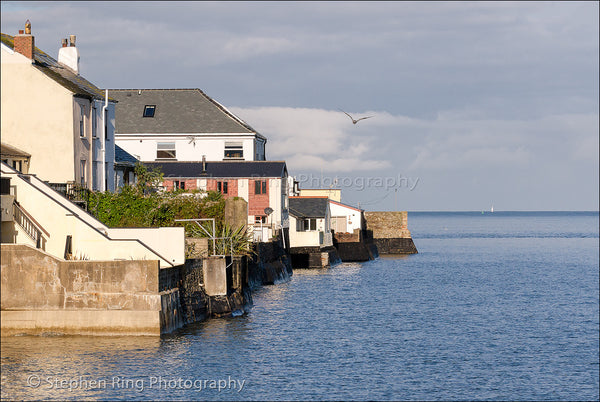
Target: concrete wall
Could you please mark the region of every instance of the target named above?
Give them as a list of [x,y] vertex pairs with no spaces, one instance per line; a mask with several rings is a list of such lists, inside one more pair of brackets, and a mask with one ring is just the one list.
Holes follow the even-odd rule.
[[182,265],[185,261],[185,233],[182,227],[162,227],[158,228],[107,228],[108,236],[112,239],[127,240],[132,240],[137,239],[150,248],[154,250],[160,250],[161,256],[174,265]]
[[248,221],[248,204],[246,200],[242,199],[237,199],[229,198],[225,200],[224,217],[225,223],[231,227],[235,230],[241,226],[247,225]]
[[46,332],[54,332],[68,334],[109,335],[158,335],[162,332],[167,332],[183,323],[177,315],[178,289],[159,291],[159,266],[157,261],[68,261],[60,260],[38,249],[22,245],[10,245],[2,244],[1,249],[1,315],[2,335],[21,334],[38,334]]
[[203,277],[206,294],[209,296],[227,295],[227,291],[228,289],[227,284],[226,263],[226,259],[223,257],[210,257],[203,260]]
[[410,238],[411,236],[410,232],[407,227],[407,211],[399,211],[395,212],[389,211],[385,211],[381,212],[364,212],[364,216],[367,230],[372,231],[373,238]]

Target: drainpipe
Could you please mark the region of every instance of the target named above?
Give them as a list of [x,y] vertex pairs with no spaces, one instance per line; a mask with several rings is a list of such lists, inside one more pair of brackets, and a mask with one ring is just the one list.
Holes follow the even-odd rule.
[[102,146],[101,148],[102,156],[102,178],[101,187],[102,191],[106,191],[106,164],[105,145],[107,132],[106,111],[108,107],[108,88],[105,91],[105,102],[102,108],[102,117],[103,125],[101,142]]

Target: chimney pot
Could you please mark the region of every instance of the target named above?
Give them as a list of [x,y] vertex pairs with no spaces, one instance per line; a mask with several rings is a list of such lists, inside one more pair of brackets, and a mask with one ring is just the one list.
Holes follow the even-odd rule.
[[75,45],[76,38],[75,35],[70,35],[70,45],[67,44],[69,40],[65,39],[62,40],[62,46],[59,50],[58,55],[58,62],[72,70],[75,74],[79,75],[79,63],[80,57],[79,52]]
[[35,47],[34,40],[34,36],[31,35],[31,24],[28,19],[25,26],[26,30],[19,30],[19,34],[14,37],[14,51],[23,55],[28,58],[32,60],[34,59],[34,51]]

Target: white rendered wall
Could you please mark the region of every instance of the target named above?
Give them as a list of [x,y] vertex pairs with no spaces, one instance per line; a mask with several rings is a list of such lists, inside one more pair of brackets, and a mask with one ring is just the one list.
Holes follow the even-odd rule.
[[361,212],[355,209],[347,207],[331,202],[328,204],[330,205],[331,215],[333,217],[345,216],[347,225],[347,232],[352,233],[356,229],[362,229],[362,225]]
[[322,229],[326,226],[326,219],[317,219],[317,230],[311,231],[297,231],[297,220],[294,216],[290,215],[289,218],[290,225],[289,234],[290,247],[324,246],[328,246],[332,245],[331,236],[330,234]]
[[[74,256],[91,260],[138,259],[159,260],[161,268],[181,264],[185,261],[184,250],[184,227],[164,228],[144,228],[110,229],[90,215],[47,186],[35,176],[30,177],[29,182],[18,176],[15,170],[1,164],[2,176],[11,177],[11,185],[16,187],[15,195],[21,205],[51,236],[43,235],[45,241],[44,250],[58,258],[63,258],[67,234],[72,236],[72,250]],[[156,248],[139,240],[140,236]],[[23,242],[19,237],[17,243]],[[111,237],[111,230],[113,235],[118,237]]]
[[249,200],[249,180],[247,179],[238,179],[237,183],[238,185],[238,197],[243,198],[244,200],[248,202]]
[[241,142],[243,147],[243,160],[250,161],[254,160],[254,136],[249,137],[229,135],[223,134],[222,136],[212,135],[209,137],[205,135],[199,135],[195,136],[195,145],[186,134],[156,135],[135,135],[116,134],[116,144],[142,161],[156,161],[157,143],[161,143],[168,142],[175,143],[176,161],[202,161],[202,156],[205,155],[207,161],[240,160],[240,159],[224,159],[225,142]]
[[74,101],[72,93],[33,66],[31,60],[1,44],[1,59],[0,87],[1,95],[0,120],[2,141],[31,154],[29,173],[34,173],[44,180],[52,182],[66,182],[76,180],[75,172],[78,167],[74,166]]

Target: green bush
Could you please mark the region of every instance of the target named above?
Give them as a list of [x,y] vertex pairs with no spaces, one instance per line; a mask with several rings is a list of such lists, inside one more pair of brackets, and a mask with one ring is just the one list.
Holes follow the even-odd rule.
[[136,172],[137,182],[133,185],[124,185],[117,193],[103,192],[91,192],[88,207],[89,212],[108,227],[148,227],[177,226],[182,225],[186,227],[186,235],[190,235],[190,229],[193,223],[174,222],[178,219],[215,218],[217,231],[221,230],[223,226],[225,201],[221,193],[213,191],[208,192],[195,190],[191,193],[181,190],[169,192],[160,191],[163,179],[163,175],[159,169],[148,170],[144,165],[136,164]]

